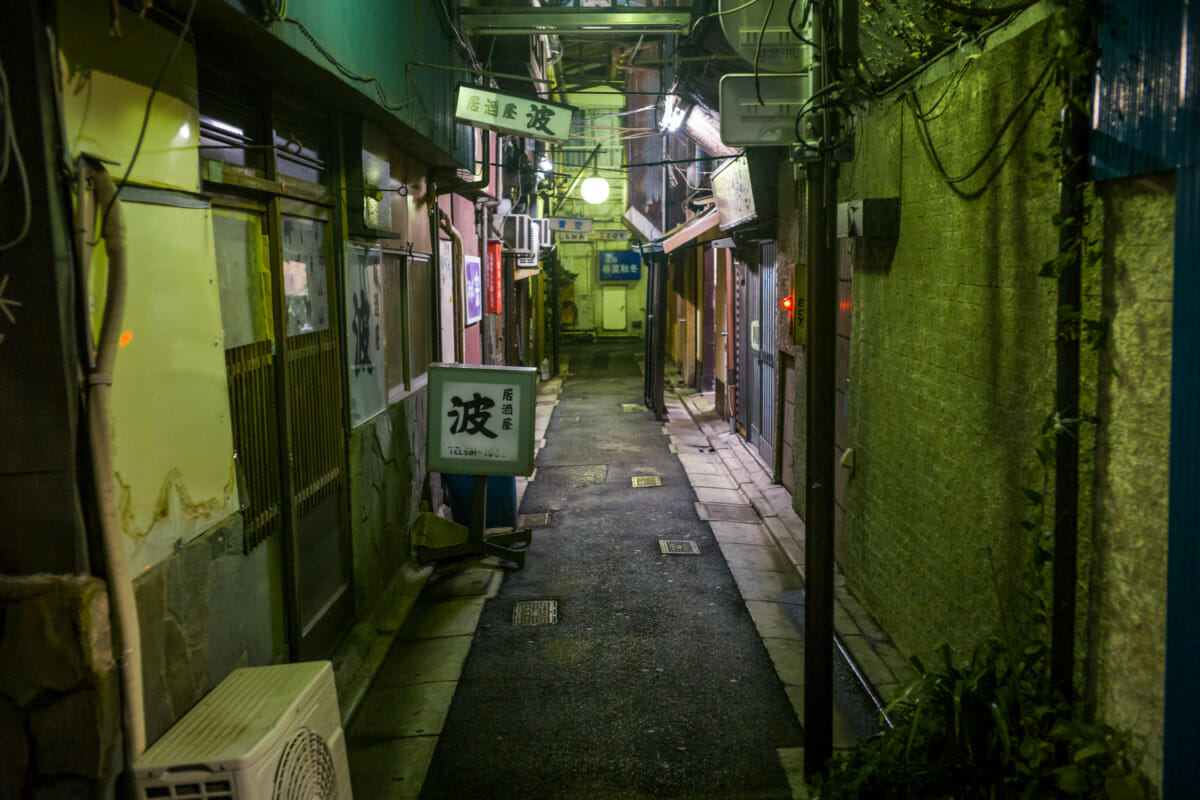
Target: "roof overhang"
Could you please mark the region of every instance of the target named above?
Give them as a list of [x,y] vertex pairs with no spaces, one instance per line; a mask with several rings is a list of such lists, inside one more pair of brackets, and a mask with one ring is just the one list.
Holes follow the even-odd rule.
[[628,9],[616,12],[605,8],[594,9],[558,8],[527,8],[523,9],[510,9],[500,12],[463,12],[460,18],[467,35],[538,35],[542,34],[578,37],[587,36],[605,37],[615,34],[648,35],[687,34],[691,21],[691,12],[656,9]]
[[719,222],[719,215],[715,209],[688,222],[662,238],[661,242],[664,252],[669,253],[687,244],[716,227]]

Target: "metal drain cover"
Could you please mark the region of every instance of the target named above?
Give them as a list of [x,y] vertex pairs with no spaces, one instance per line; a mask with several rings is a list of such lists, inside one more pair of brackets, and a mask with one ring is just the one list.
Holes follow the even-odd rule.
[[517,528],[542,528],[551,526],[551,512],[542,512],[538,513],[523,514],[519,516]]
[[662,485],[661,478],[658,476],[634,476],[632,479],[632,486],[635,488],[657,487]]
[[524,601],[516,603],[513,612],[513,624],[521,626],[531,626],[551,624],[558,624],[557,600],[537,600],[535,601]]
[[660,553],[672,555],[697,554],[700,552],[696,543],[690,540],[667,540],[659,539]]
[[623,403],[621,404],[623,412],[637,412],[645,410],[645,407],[643,405],[634,403]]

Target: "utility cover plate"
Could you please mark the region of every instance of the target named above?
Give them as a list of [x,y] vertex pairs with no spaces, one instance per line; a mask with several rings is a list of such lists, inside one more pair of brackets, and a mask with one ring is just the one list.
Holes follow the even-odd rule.
[[661,553],[671,555],[698,554],[700,552],[696,543],[690,540],[666,540],[660,539],[659,544]]
[[645,410],[645,407],[643,405],[634,403],[623,403],[621,404],[623,412],[637,412]]
[[658,487],[662,485],[661,478],[658,476],[634,476],[632,479],[632,484],[633,488],[637,488]]
[[517,528],[542,528],[551,526],[551,512],[540,512],[519,515]]
[[551,624],[558,624],[557,600],[537,600],[535,601],[524,601],[516,603],[513,612],[513,624],[521,626],[531,626]]

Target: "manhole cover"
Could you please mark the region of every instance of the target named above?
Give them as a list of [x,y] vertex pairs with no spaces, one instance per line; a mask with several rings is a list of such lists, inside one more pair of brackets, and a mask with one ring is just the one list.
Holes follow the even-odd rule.
[[524,514],[519,515],[517,528],[539,528],[551,526],[551,512],[542,512],[538,513]]
[[537,600],[535,601],[524,601],[516,603],[513,612],[513,624],[521,626],[531,626],[551,624],[557,624],[557,600]]
[[659,540],[660,549],[662,554],[676,555],[689,554],[699,554],[699,550],[697,545],[694,541],[688,540]]
[[634,403],[623,403],[621,405],[623,412],[637,412],[645,410],[645,407],[642,405]]
[[658,476],[634,476],[632,479],[632,486],[635,488],[657,487],[662,485],[661,478]]

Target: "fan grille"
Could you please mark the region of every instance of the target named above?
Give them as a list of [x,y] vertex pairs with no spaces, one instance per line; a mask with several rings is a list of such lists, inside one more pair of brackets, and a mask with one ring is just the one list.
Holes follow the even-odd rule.
[[323,739],[309,728],[301,728],[286,746],[280,758],[275,777],[273,800],[338,800],[337,779],[333,757]]

